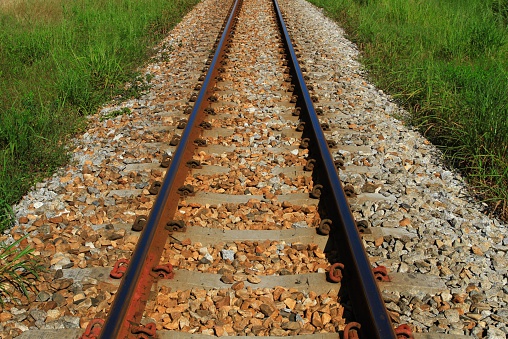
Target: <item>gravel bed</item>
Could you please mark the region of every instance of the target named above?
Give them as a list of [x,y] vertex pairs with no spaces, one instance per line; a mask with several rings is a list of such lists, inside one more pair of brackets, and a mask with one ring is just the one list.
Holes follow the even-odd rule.
[[[227,204],[202,206],[203,205],[182,202],[179,209],[179,213],[186,216],[184,220],[189,226],[198,226],[228,230],[270,230],[313,227],[319,226],[320,220],[319,216],[316,212],[316,206],[301,206],[275,200],[261,200],[251,199],[247,203],[240,206],[236,204]],[[183,220],[178,215],[177,220]]]
[[337,299],[337,292],[332,290],[328,293],[318,295],[312,292],[306,294],[295,290],[278,287],[274,289],[261,289],[243,288],[243,282],[239,281],[232,289],[213,290],[209,291],[197,289],[173,292],[164,287],[159,289],[159,298],[152,305],[152,311],[147,311],[147,316],[155,320],[158,329],[179,330],[183,332],[204,334],[221,336],[226,335],[287,336],[325,332],[334,332],[345,327],[342,315],[347,312]]
[[[270,171],[276,167],[304,166],[307,162],[305,158],[309,150],[294,149],[287,154],[283,154],[279,151],[275,151],[268,148],[261,148],[254,147],[250,148],[244,148],[225,153],[219,157],[217,153],[208,153],[204,150],[193,157],[205,165],[217,165],[233,169],[249,170],[244,176],[257,175],[266,171]],[[253,163],[248,167],[246,163]]]
[[237,242],[222,244],[217,244],[213,246],[204,246],[200,243],[188,244],[172,243],[163,253],[160,262],[164,263],[169,262],[175,268],[210,273],[238,275],[242,273],[250,275],[285,275],[318,272],[323,274],[330,265],[323,250],[315,244],[288,243],[268,240],[263,242]]
[[473,200],[462,178],[444,165],[439,151],[417,132],[406,126],[395,118],[407,115],[389,97],[369,83],[361,66],[356,60],[359,53],[355,45],[344,38],[343,30],[324,16],[321,10],[302,0],[280,0],[281,6],[287,15],[291,33],[300,50],[309,75],[325,111],[341,116],[328,122],[340,128],[349,129],[351,134],[334,133],[334,139],[340,144],[369,146],[369,152],[336,151],[335,155],[345,157],[345,165],[367,165],[372,172],[364,174],[341,172],[342,182],[354,185],[356,193],[375,191],[391,199],[381,202],[365,202],[351,206],[357,220],[367,220],[370,225],[391,228],[402,228],[413,234],[413,238],[388,236],[365,244],[368,254],[376,258],[376,264],[387,266],[392,272],[416,272],[439,276],[446,282],[447,290],[437,295],[401,292],[390,296],[388,307],[397,323],[408,323],[418,332],[431,332],[472,335],[479,338],[506,338],[508,330],[508,241],[506,225],[484,214],[485,206]]
[[198,187],[203,191],[228,194],[243,194],[262,195],[268,192],[275,194],[309,193],[309,181],[308,176],[301,175],[296,178],[289,178],[284,175],[274,174],[270,174],[271,168],[256,166],[254,170],[247,169],[246,171],[234,170],[226,174],[204,175],[193,175],[193,177],[186,180],[185,184],[189,184]]

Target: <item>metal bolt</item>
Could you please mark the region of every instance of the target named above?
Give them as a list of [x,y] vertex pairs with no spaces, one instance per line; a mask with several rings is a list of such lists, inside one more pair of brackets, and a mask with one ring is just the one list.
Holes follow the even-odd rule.
[[216,115],[214,108],[208,107],[209,108],[205,108],[204,112],[207,114],[212,115]]
[[391,280],[389,276],[388,275],[388,271],[386,267],[381,265],[374,268],[373,271],[374,276],[377,281],[389,282]]
[[368,225],[369,227],[368,221],[364,220],[359,220],[361,221],[356,222],[357,229],[360,234],[364,234],[371,233],[369,229],[368,231]]
[[296,128],[296,131],[301,132],[303,132],[305,128],[305,122],[301,121],[303,122],[300,122]]
[[193,185],[187,184],[188,185],[184,185],[179,188],[178,189],[178,194],[184,197],[189,196],[191,196],[195,194],[195,189]]
[[336,148],[337,146],[337,142],[333,140],[327,140],[328,147],[331,148]]
[[341,282],[341,281],[343,277],[344,264],[340,263],[334,263],[330,268],[328,274],[329,280],[336,283]]
[[306,165],[304,167],[304,171],[311,171],[313,170],[316,163],[316,160],[314,159],[308,159]]
[[342,339],[358,339],[360,338],[358,333],[361,327],[361,326],[359,323],[355,322],[349,322],[344,329],[344,338]]
[[122,278],[126,271],[129,264],[129,260],[125,259],[121,259],[117,260],[111,272],[110,273],[110,277],[115,279],[119,279]]
[[191,160],[186,163],[187,168],[188,167],[194,169],[198,169],[202,168],[201,163],[197,160]]
[[181,119],[183,120],[180,120],[177,126],[177,129],[184,129],[186,127],[187,121],[186,119]]
[[344,191],[346,195],[348,198],[352,198],[356,196],[356,195],[355,191],[354,186],[350,185],[352,184],[348,184],[344,186]]
[[172,156],[171,156],[166,153],[165,152],[162,156],[161,167],[165,168],[169,167],[170,164],[172,159]]
[[204,129],[207,130],[211,130],[212,128],[212,127],[211,123],[204,121],[202,121],[199,126]]
[[312,190],[309,195],[310,195],[311,198],[319,199],[321,197],[323,190],[323,186],[319,184],[313,186]]
[[156,333],[156,324],[152,322],[145,325],[133,326],[132,325],[131,332],[133,334],[138,334],[138,338],[144,338],[155,337]]
[[197,146],[202,147],[206,146],[207,143],[205,139],[196,139],[195,138],[194,143]]
[[147,223],[147,216],[143,215],[138,215],[135,220],[133,224],[131,229],[134,231],[139,232],[143,230]]
[[300,144],[299,148],[303,149],[307,149],[309,147],[310,139],[308,138],[303,138]]
[[318,230],[321,235],[329,235],[329,234],[331,230],[332,220],[328,219],[324,219],[322,220],[321,221]]
[[181,137],[177,135],[174,135],[170,141],[170,146],[177,146],[179,144]]
[[152,270],[153,276],[163,279],[173,279],[174,277],[174,273],[173,266],[169,263],[168,263],[164,265],[159,265],[153,268]]
[[183,220],[171,220],[169,221],[168,221],[165,227],[165,229],[171,232],[184,232],[186,229],[185,224]]
[[344,170],[345,170],[344,161],[343,159],[338,159],[334,161],[334,164],[338,172],[339,169]]
[[396,336],[397,334],[397,339],[414,339],[414,334],[413,336],[412,329],[406,324],[402,324],[396,328],[395,331]]
[[153,195],[154,195],[158,194],[162,185],[163,184],[159,181],[154,181],[149,189],[149,193]]

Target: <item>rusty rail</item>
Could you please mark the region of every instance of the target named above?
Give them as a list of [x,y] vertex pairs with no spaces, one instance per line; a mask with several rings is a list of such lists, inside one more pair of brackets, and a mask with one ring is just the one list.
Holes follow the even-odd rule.
[[354,218],[352,214],[325,137],[315,110],[312,99],[304,80],[304,76],[298,62],[297,57],[277,1],[273,0],[286,51],[295,90],[294,94],[298,96],[296,106],[301,108],[300,117],[305,123],[302,139],[307,136],[311,139],[309,147],[309,159],[313,157],[316,161],[314,166],[313,173],[319,184],[323,185],[320,202],[326,204],[327,218],[332,219],[330,237],[339,251],[345,268],[345,280],[352,303],[356,320],[361,325],[360,332],[360,338],[396,338],[391,322],[373,274],[372,269],[358,232]]
[[159,264],[160,258],[169,233],[165,226],[173,218],[178,206],[178,188],[183,185],[189,169],[184,165],[187,161],[191,160],[197,146],[195,142],[201,132],[200,128],[197,128],[203,121],[206,114],[205,109],[209,103],[208,100],[212,94],[218,72],[218,65],[224,56],[229,37],[236,22],[235,18],[242,4],[242,0],[235,0],[227,20],[221,29],[223,33],[214,47],[216,51],[210,64],[209,69],[195,103],[170,164],[152,210],[134,251],[128,268],[124,276],[101,332],[100,339],[122,339],[138,337],[134,332],[138,333],[143,312],[153,283],[158,275],[154,270]]

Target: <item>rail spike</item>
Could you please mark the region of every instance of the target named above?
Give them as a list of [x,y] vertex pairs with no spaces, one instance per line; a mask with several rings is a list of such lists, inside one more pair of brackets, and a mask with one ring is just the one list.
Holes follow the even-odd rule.
[[359,331],[361,328],[361,324],[356,322],[349,322],[344,329],[344,334],[343,339],[360,339],[359,332]]
[[359,233],[362,234],[371,234],[371,230],[369,230],[369,224],[367,220],[360,220],[355,224],[357,224],[357,228]]
[[162,185],[162,182],[158,181],[154,181],[149,189],[149,193],[153,195],[157,195],[159,192]]
[[320,235],[329,235],[329,234],[331,230],[332,222],[333,224],[332,220],[328,219],[324,219],[322,220],[321,221],[318,230]]
[[132,326],[131,331],[132,334],[137,334],[136,338],[139,339],[146,339],[155,338],[156,334],[156,324],[152,322],[151,322],[144,325]]
[[184,185],[179,188],[178,189],[178,194],[183,197],[191,196],[195,195],[195,189],[193,185],[187,184],[188,185]]
[[320,198],[322,194],[324,189],[323,185],[319,184],[313,186],[312,190],[309,195],[310,195],[311,198],[319,199]]
[[397,339],[414,339],[414,334],[413,336],[412,330],[410,326],[406,324],[402,324],[396,328],[395,331],[396,336],[397,334]]
[[153,268],[152,271],[153,276],[156,277],[163,279],[173,279],[175,274],[173,268],[173,266],[169,263],[168,263],[164,265],[159,265]]
[[80,339],[98,339],[100,335],[103,326],[105,322],[105,319],[95,318],[90,321],[87,326],[84,332],[79,338]]
[[135,220],[132,226],[132,230],[138,232],[142,231],[146,225],[147,221],[147,216],[143,215],[138,215]]
[[165,168],[169,167],[170,164],[172,159],[172,156],[166,153],[162,155],[161,167]]
[[169,220],[164,228],[170,232],[184,232],[186,231],[186,227],[184,221],[182,220]]
[[343,272],[345,267],[343,263],[334,263],[334,264],[330,266],[328,273],[328,278],[329,278],[331,282],[337,283],[341,282],[341,281],[343,277]]
[[115,279],[119,279],[123,277],[123,276],[127,270],[129,264],[129,260],[127,259],[120,259],[118,260],[117,260],[111,272],[110,273],[110,277]]
[[313,171],[314,168],[316,163],[316,159],[311,158],[309,159],[308,159],[306,164],[303,169],[305,170],[303,171]]
[[375,277],[376,280],[381,282],[390,282],[391,280],[388,274],[388,270],[385,266],[379,265],[381,266],[378,266],[373,269],[373,273]]

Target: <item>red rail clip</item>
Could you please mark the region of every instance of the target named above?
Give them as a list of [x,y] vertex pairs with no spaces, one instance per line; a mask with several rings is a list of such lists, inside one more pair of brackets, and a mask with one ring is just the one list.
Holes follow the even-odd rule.
[[388,271],[386,267],[384,266],[379,266],[375,268],[374,267],[373,272],[374,276],[377,281],[380,281],[387,282],[391,281],[390,277],[388,275]]
[[330,267],[328,276],[331,281],[336,283],[341,282],[341,281],[343,277],[344,264],[340,263],[335,263]]
[[343,333],[343,339],[359,339],[359,333],[358,333],[361,327],[361,326],[359,323],[355,322],[349,322],[344,329]]
[[97,318],[90,321],[87,326],[84,333],[78,338],[81,339],[98,339],[105,321],[106,320]]
[[126,259],[119,259],[115,264],[111,272],[110,271],[110,276],[115,279],[119,279],[122,278],[126,271],[129,263],[130,262]]
[[159,265],[157,266],[152,269],[153,275],[153,276],[158,277],[164,279],[172,279],[174,278],[174,274],[173,267],[170,263],[168,263],[164,265]]
[[413,336],[412,329],[406,324],[402,324],[395,329],[395,334],[396,332],[397,339],[414,339],[414,334]]
[[156,324],[152,322],[145,325],[133,326],[131,330],[132,334],[137,334],[137,338],[140,339],[147,339],[155,337],[156,333]]

